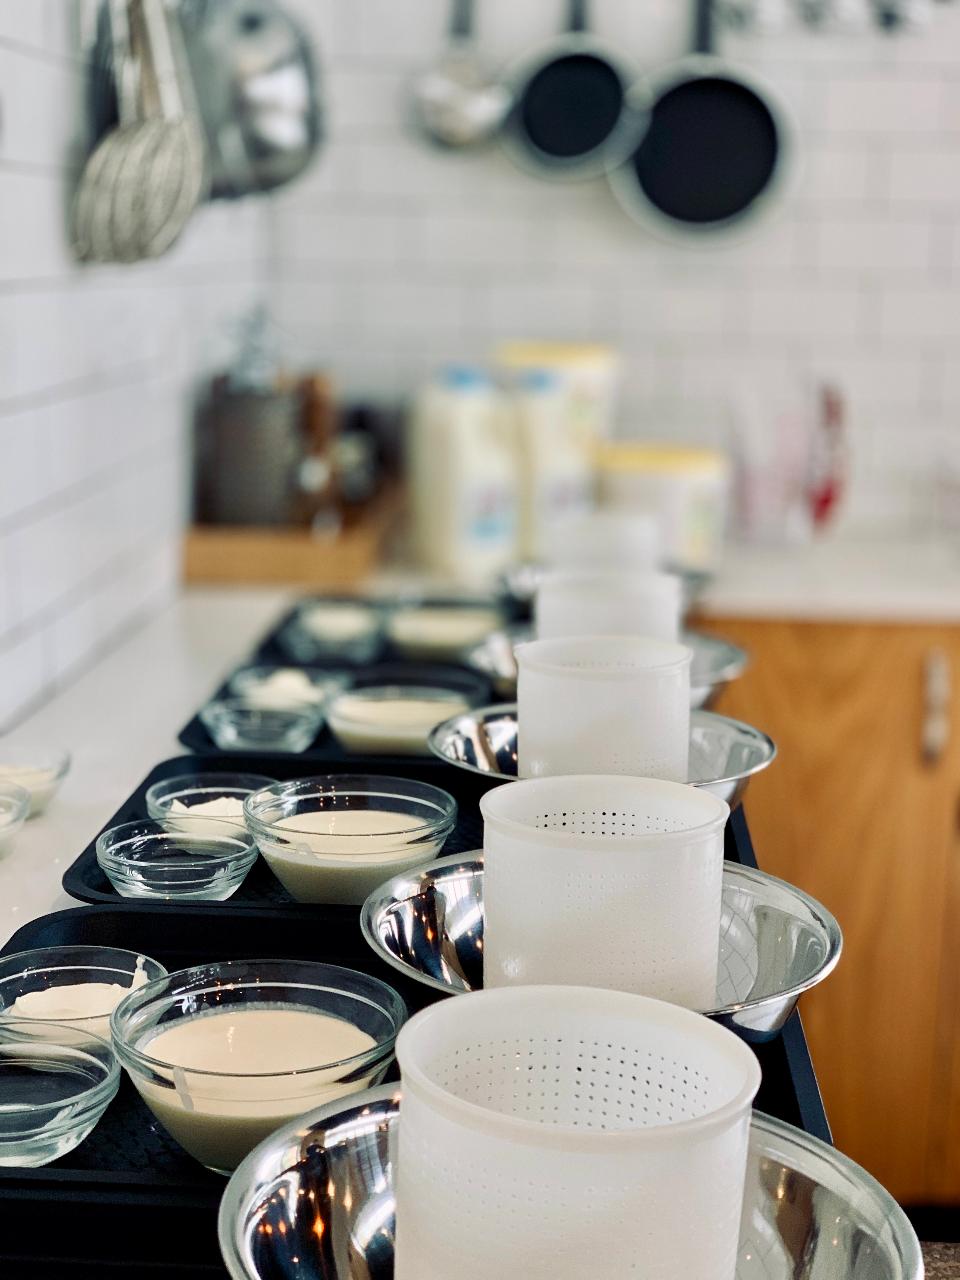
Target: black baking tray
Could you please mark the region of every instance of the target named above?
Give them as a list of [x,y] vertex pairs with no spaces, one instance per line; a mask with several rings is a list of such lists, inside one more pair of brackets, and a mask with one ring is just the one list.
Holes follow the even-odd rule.
[[[299,610],[304,604],[343,601],[368,604],[386,613],[395,608],[426,606],[491,609],[497,613],[502,624],[506,625],[509,617],[500,598],[496,595],[468,597],[437,595],[422,595],[410,593],[391,597],[366,597],[335,595],[306,595],[288,608],[269,629],[256,646],[254,662],[292,664],[296,665],[297,658],[283,640],[283,633],[296,617]],[[384,636],[372,661],[390,661],[403,660],[404,655]],[[345,649],[342,660],[345,666],[356,666]]]
[[[42,1169],[0,1168],[0,1275],[6,1280],[52,1275],[88,1277],[179,1277],[183,1280],[210,1280],[224,1276],[216,1240],[216,1214],[225,1181],[202,1169],[162,1132],[125,1078],[120,1092],[91,1136],[76,1150]],[[1,954],[47,946],[78,944],[115,946],[147,953],[172,971],[189,965],[257,956],[319,960],[356,968],[383,979],[399,991],[413,1012],[441,997],[382,964],[364,943],[355,911],[351,918],[319,908],[278,913],[263,911],[243,914],[209,907],[180,907],[174,924],[163,906],[97,906],[57,912],[24,925],[10,940]],[[780,1038],[754,1048],[764,1075],[755,1106],[828,1141],[830,1135],[798,1016],[794,1014]]]
[[[193,773],[249,772],[281,780],[324,774],[368,773],[378,776],[393,776],[438,786],[452,794],[458,803],[458,822],[443,848],[443,854],[454,854],[482,847],[482,824],[477,801],[485,788],[469,774],[467,782],[460,782],[460,772],[438,760],[409,757],[365,757],[362,762],[341,757],[324,761],[322,767],[298,755],[262,756],[246,753],[241,755],[181,756],[162,762],[150,772],[101,830],[126,822],[147,819],[146,792],[156,782]],[[292,909],[298,907],[260,857],[233,896],[217,906],[224,911]],[[119,904],[132,902],[119,896],[96,861],[96,835],[64,874],[62,882],[65,892],[83,902]],[[162,911],[182,911],[181,903],[156,903]],[[354,907],[323,907],[326,911],[356,914]]]
[[[225,1182],[191,1160],[157,1125],[124,1075],[120,1091],[92,1135],[74,1151],[42,1169],[0,1168],[0,1275],[5,1280],[46,1275],[128,1277],[178,1276],[186,1280],[224,1276],[216,1239],[216,1211]],[[254,917],[211,907],[179,907],[174,925],[169,912],[156,906],[94,906],[43,916],[20,929],[8,942],[3,954],[39,947],[80,944],[122,947],[149,954],[171,971],[197,964],[259,956],[320,960],[362,970],[388,982],[416,1007],[430,994],[380,962],[362,940],[355,909],[348,915],[316,909],[298,914],[261,911]]]
[[[471,707],[485,705],[493,701],[492,687],[488,677],[457,664],[416,662],[399,660],[350,668],[344,663],[315,664],[300,667],[305,671],[320,672],[343,672],[349,676],[353,688],[361,688],[376,685],[391,685],[448,688],[463,695]],[[412,757],[351,753],[343,750],[330,730],[324,724],[311,746],[295,756],[302,760],[323,762],[335,760],[352,762],[360,772],[369,759],[390,760],[400,767]],[[215,755],[221,753],[197,714],[178,733],[178,740],[191,752],[200,755]],[[212,699],[229,694],[229,677],[213,692]],[[230,754],[251,758],[261,753],[231,750]],[[237,670],[260,664],[260,659],[240,665]],[[298,666],[288,660],[281,665]],[[275,665],[272,660],[262,665]]]
[[[457,824],[443,848],[444,855],[471,851],[483,847],[483,827],[479,809],[479,797],[494,784],[482,776],[463,771],[443,762],[412,757],[368,757],[362,764],[341,757],[323,762],[323,773],[338,774],[363,771],[379,776],[396,776],[437,786],[451,793],[458,802]],[[249,753],[242,755],[179,756],[157,765],[100,830],[147,818],[146,793],[153,783],[193,773],[248,772],[282,780],[311,776],[319,771],[317,764],[296,756],[259,756]],[[235,894],[219,906],[222,911],[312,909],[294,901],[272,873],[263,858],[259,858]],[[95,848],[98,832],[64,873],[62,880],[63,891],[82,902],[117,904],[131,903],[117,893],[97,863]],[[756,863],[742,809],[736,809],[725,830],[725,858],[756,867]],[[156,903],[161,910],[182,910],[181,903]],[[329,906],[322,909],[350,913],[354,908]]]

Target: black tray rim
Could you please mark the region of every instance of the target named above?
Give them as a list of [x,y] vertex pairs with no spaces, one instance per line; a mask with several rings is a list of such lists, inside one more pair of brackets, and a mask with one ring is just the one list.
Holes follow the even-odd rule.
[[[276,903],[267,908],[232,898],[221,903],[199,900],[194,903],[162,902],[150,899],[123,898],[114,891],[99,890],[88,887],[84,878],[84,869],[95,856],[95,842],[103,832],[130,819],[128,811],[153,782],[161,780],[156,774],[171,765],[191,765],[194,772],[215,771],[228,761],[239,772],[259,772],[271,777],[271,767],[294,768],[303,756],[213,753],[206,755],[184,753],[158,761],[94,834],[65,870],[61,879],[62,890],[80,903],[111,906],[152,906],[166,913],[215,909],[244,914],[264,912],[274,917],[277,913],[313,917],[318,910],[359,916],[360,907],[329,904]],[[369,770],[385,776],[402,777],[413,768],[427,772],[431,785],[439,786],[456,800],[459,814],[466,806],[473,805],[487,786],[463,785],[457,771],[432,758],[376,756],[366,757],[364,769],[350,757],[303,762],[308,766],[299,776],[306,778],[323,776],[327,773],[362,772]]]

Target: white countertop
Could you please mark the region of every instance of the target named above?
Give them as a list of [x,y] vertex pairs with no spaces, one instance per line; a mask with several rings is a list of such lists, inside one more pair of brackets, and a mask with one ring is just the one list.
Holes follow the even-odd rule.
[[46,813],[28,821],[0,859],[0,946],[23,924],[43,913],[78,905],[59,888],[64,871],[141,780],[160,761],[185,752],[175,736],[227,671],[245,656],[280,611],[289,592],[270,590],[209,590],[189,592],[125,640],[11,734],[11,739],[64,746],[74,755],[71,770]]
[[701,600],[702,612],[716,616],[807,619],[823,621],[932,622],[960,622],[960,542],[850,542],[830,539],[799,547],[774,549],[733,546],[727,549],[722,566]]
[[[74,757],[70,773],[45,814],[28,822],[0,861],[0,946],[24,923],[41,914],[76,905],[59,887],[64,870],[154,765],[184,750],[176,741],[177,733],[227,671],[246,655],[281,610],[290,592],[274,589],[192,589],[103,657],[98,664],[19,727],[11,737],[67,747]],[[820,544],[788,551],[732,548],[703,601],[704,611],[713,615],[830,620],[960,623],[960,546],[937,544]],[[395,575],[383,575],[380,588],[395,584]]]

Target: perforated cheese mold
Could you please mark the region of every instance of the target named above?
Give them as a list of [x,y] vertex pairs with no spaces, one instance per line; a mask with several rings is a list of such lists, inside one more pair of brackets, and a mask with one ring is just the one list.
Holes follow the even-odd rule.
[[485,898],[484,981],[487,987],[524,983],[586,984],[650,995],[699,1010],[715,1007],[722,890],[723,830],[729,811],[725,803],[709,793],[681,784],[645,778],[580,775],[522,781],[489,791],[480,802],[485,826]]
[[478,993],[433,1006],[410,1021],[397,1046],[403,1081],[398,1147],[396,1280],[475,1280],[499,1274],[542,1280],[579,1280],[589,1275],[667,1280],[732,1280],[735,1267],[751,1102],[760,1078],[754,1054],[731,1033],[685,1010],[637,996],[580,987],[530,987]]

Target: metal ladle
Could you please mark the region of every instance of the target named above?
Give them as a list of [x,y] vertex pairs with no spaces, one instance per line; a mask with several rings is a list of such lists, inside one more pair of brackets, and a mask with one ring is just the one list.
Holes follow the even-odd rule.
[[511,106],[511,93],[476,57],[473,50],[473,0],[452,0],[448,48],[438,64],[418,77],[413,87],[412,99],[415,118],[422,133],[434,144],[448,148],[465,148],[481,144],[491,139],[499,130]]

